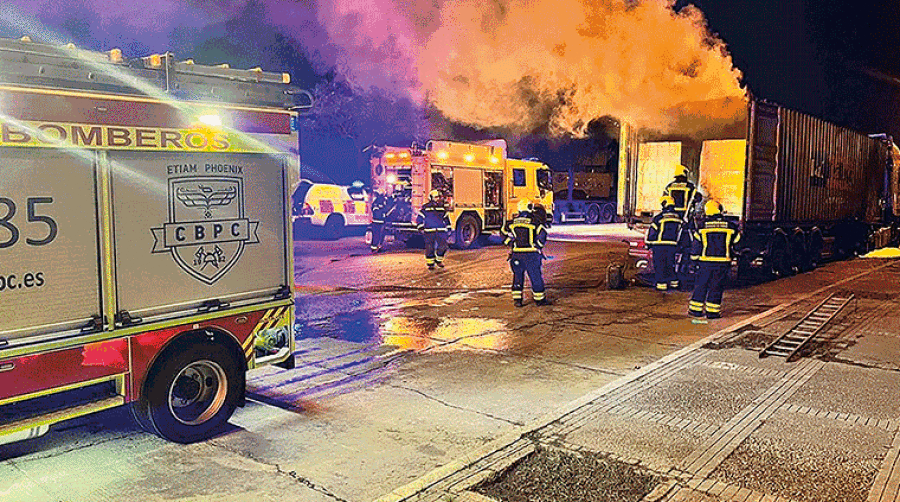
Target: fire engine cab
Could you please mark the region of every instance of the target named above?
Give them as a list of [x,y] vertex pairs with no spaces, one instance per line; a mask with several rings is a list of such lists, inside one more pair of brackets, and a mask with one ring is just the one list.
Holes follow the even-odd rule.
[[293,274],[289,195],[299,176],[295,117],[312,104],[308,94],[290,85],[288,74],[199,65],[164,54],[128,60],[117,50],[104,53],[35,43],[27,39],[0,41],[0,443],[42,435],[53,423],[131,402],[137,420],[148,430],[175,442],[190,442],[210,437],[244,401],[245,371],[266,364],[293,365]]
[[466,143],[447,141],[429,141],[424,149],[414,146],[410,148],[385,147],[371,160],[373,189],[389,196],[389,208],[385,226],[386,231],[404,239],[416,232],[415,227],[416,217],[431,190],[440,191],[449,210],[448,215],[451,222],[451,237],[459,248],[470,248],[490,232],[498,232],[505,222],[515,216],[518,200],[526,199],[552,214],[553,198],[550,168],[538,161],[507,158],[505,140],[494,140],[480,143]]

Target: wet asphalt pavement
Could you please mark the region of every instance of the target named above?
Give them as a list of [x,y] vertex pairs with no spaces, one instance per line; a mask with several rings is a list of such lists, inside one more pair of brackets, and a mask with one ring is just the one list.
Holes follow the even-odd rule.
[[[544,267],[551,307],[536,307],[526,293],[526,307],[514,309],[508,289],[511,278],[504,248],[495,245],[468,251],[449,250],[446,270],[427,271],[421,251],[391,242],[384,253],[372,255],[359,235],[335,241],[297,241],[296,256],[298,368],[288,371],[264,367],[248,374],[249,405],[235,413],[229,429],[209,441],[187,446],[170,444],[142,432],[122,409],[63,424],[45,437],[0,449],[0,500],[236,500],[365,501],[377,499],[507,435],[521,434],[535,421],[600,388],[681,349],[739,320],[765,311],[870,266],[867,262],[832,264],[813,274],[726,291],[723,320],[697,326],[686,318],[687,293],[662,294],[640,287],[608,292],[603,285],[607,264],[625,260],[626,245],[613,238],[597,242],[550,242]],[[700,423],[713,424],[726,420],[729,409],[711,409]]]

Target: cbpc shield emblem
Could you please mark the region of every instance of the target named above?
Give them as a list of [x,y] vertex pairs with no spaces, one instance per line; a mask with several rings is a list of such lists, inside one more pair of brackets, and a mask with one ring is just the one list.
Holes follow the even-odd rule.
[[246,245],[259,243],[257,232],[259,222],[248,221],[244,214],[243,180],[239,178],[219,177],[188,177],[169,180],[168,195],[168,222],[161,228],[151,229],[155,239],[153,253],[171,253],[175,261],[183,270],[204,283],[212,285],[227,273],[239,260]]

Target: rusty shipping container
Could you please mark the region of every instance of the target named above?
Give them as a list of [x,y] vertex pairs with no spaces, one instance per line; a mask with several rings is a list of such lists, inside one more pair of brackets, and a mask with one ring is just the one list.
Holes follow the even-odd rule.
[[747,172],[743,213],[745,224],[762,226],[803,227],[812,224],[820,226],[845,222],[878,223],[881,217],[879,202],[885,190],[885,171],[889,154],[889,143],[799,112],[754,99],[750,105]]

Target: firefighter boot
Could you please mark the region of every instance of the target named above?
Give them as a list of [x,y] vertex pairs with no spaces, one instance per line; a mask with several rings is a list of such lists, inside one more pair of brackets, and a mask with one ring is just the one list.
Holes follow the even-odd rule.
[[551,302],[545,298],[535,301],[535,304],[539,306],[547,306],[551,305]]
[[523,300],[521,299],[515,299],[514,302],[514,306],[517,307],[523,307]]

